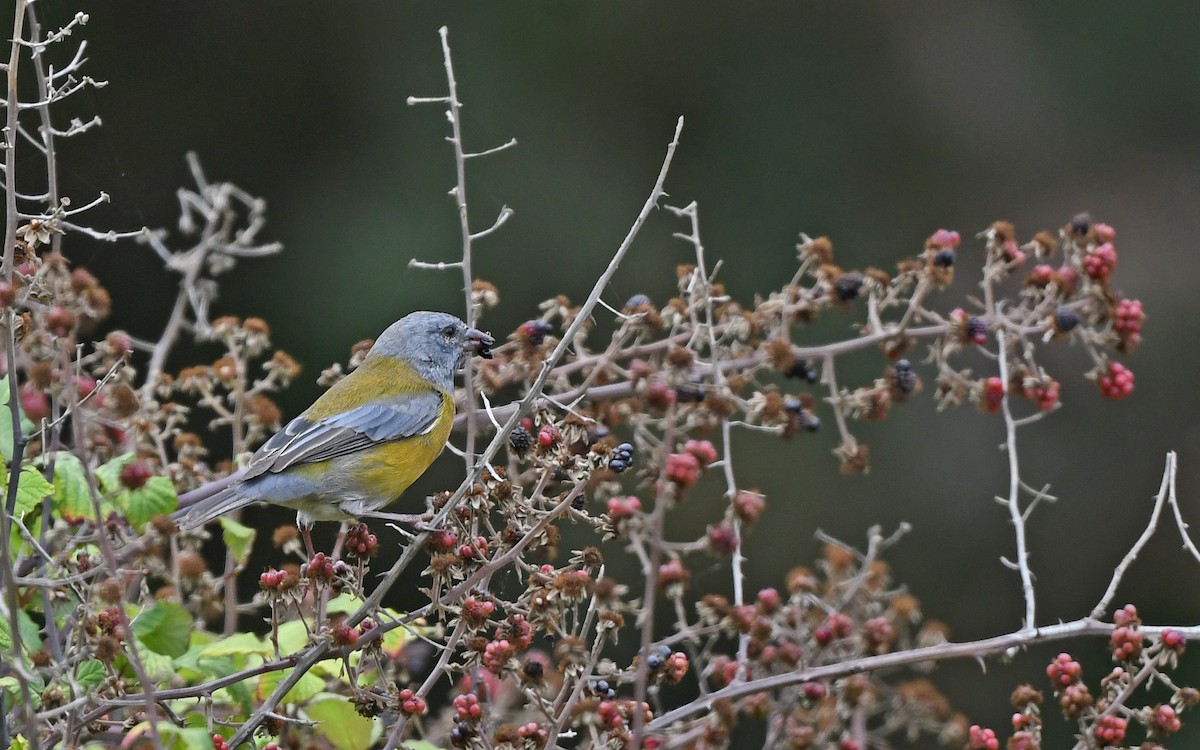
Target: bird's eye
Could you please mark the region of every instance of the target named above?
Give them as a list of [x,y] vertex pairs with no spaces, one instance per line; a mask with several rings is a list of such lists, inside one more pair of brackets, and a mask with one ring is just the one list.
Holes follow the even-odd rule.
[[455,338],[457,331],[455,326],[451,325],[447,325],[441,331],[442,335],[449,339]]

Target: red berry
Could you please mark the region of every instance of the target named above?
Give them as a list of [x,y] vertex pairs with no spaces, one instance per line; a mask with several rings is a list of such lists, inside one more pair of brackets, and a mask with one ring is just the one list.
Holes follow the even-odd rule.
[[1082,666],[1067,653],[1060,653],[1056,658],[1047,668],[1047,674],[1056,690],[1063,688],[1079,680],[1082,673]]
[[1083,262],[1084,272],[1090,277],[1097,280],[1106,279],[1117,264],[1117,253],[1115,247],[1107,241],[1087,254]]
[[1113,746],[1121,744],[1124,740],[1128,721],[1124,718],[1114,715],[1102,716],[1097,723],[1094,730],[1095,738],[1100,746]]
[[699,459],[692,453],[677,453],[669,456],[667,460],[666,473],[667,479],[683,487],[687,487],[695,483],[699,476],[701,466]]
[[929,244],[935,247],[942,248],[957,248],[960,243],[960,234],[956,231],[943,229],[939,229],[929,238]]
[[4,282],[0,282],[0,308],[8,308],[14,303],[16,296],[16,290],[11,284]]
[[684,448],[685,452],[692,454],[700,462],[702,466],[706,466],[715,462],[719,455],[711,442],[707,440],[693,440],[686,441]]
[[742,491],[735,496],[733,503],[734,512],[743,523],[754,523],[759,519],[765,509],[765,497],[758,492]]
[[46,393],[27,383],[21,386],[19,392],[19,401],[22,410],[29,419],[35,423],[50,416],[50,403]]
[[120,472],[120,481],[122,485],[128,489],[133,490],[139,489],[143,487],[153,475],[151,470],[148,465],[141,461],[134,461],[125,465]]
[[1134,386],[1134,373],[1119,362],[1111,362],[1108,371],[1098,379],[1098,385],[1104,397],[1115,400],[1120,400],[1132,393]]
[[1187,641],[1186,637],[1180,632],[1170,629],[1164,629],[1159,636],[1164,648],[1177,654],[1182,653]]
[[995,413],[1000,410],[1005,393],[1005,388],[1003,380],[998,377],[989,377],[984,383],[983,394],[980,400],[980,404],[983,409],[989,413]]
[[554,444],[558,436],[557,430],[553,426],[548,425],[541,427],[538,432],[537,439],[538,445],[544,449]]
[[765,614],[772,614],[780,609],[782,603],[782,599],[778,590],[773,588],[767,588],[759,591],[757,595],[757,600],[758,608]]
[[968,746],[968,750],[999,750],[1000,746],[999,740],[996,736],[994,730],[983,728],[977,725],[972,725],[969,729]]

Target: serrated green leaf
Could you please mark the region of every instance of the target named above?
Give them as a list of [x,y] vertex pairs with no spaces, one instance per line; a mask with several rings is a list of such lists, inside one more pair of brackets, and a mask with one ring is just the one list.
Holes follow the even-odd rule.
[[102,662],[95,659],[89,659],[79,664],[76,669],[75,674],[75,680],[83,691],[87,692],[101,683],[105,676],[105,670]]
[[116,495],[114,502],[118,509],[123,511],[126,521],[137,531],[141,531],[145,524],[157,516],[170,514],[179,507],[175,487],[169,478],[160,476],[151,477],[141,488],[123,490]]
[[[325,682],[310,672],[306,672],[284,696],[281,703],[286,704],[299,704],[304,703],[323,691]],[[261,674],[256,690],[255,697],[258,701],[263,701],[272,694],[278,685],[292,673],[292,668]]]
[[227,517],[220,517],[219,522],[222,528],[225,546],[239,566],[245,566],[256,535],[255,530]]
[[136,456],[132,451],[113,458],[95,469],[94,474],[100,486],[101,491],[105,493],[114,493],[121,490],[120,475],[123,468],[128,464],[135,460]]
[[182,605],[173,602],[159,601],[152,607],[141,612],[131,623],[133,631],[146,647],[159,654],[174,657],[180,656],[187,652],[192,628],[192,617]]
[[[7,693],[9,705],[23,702],[22,692],[19,681],[15,676],[9,675],[0,678],[0,693]],[[45,688],[44,681],[35,674],[29,685],[34,708],[41,708],[41,694]]]
[[18,735],[11,741],[10,750],[29,750],[30,746],[28,740],[25,739],[23,735]]
[[227,656],[240,656],[257,655],[262,656],[273,655],[273,648],[271,644],[263,641],[258,636],[248,633],[237,633],[205,645],[200,652],[200,656],[216,657]]
[[54,505],[59,517],[69,522],[87,519],[95,519],[95,510],[84,466],[77,456],[61,450],[54,456]]
[[[14,515],[19,518],[23,517],[33,509],[40,507],[42,500],[49,495],[53,494],[53,487],[34,466],[27,464],[22,467],[18,477],[18,484],[16,492],[16,503]],[[0,475],[0,491],[7,500],[9,478],[8,471],[4,470]]]
[[318,724],[316,731],[338,750],[368,750],[380,737],[383,728],[376,719],[364,717],[358,714],[355,708],[346,698],[339,696],[331,696],[312,702],[306,709],[309,718]]

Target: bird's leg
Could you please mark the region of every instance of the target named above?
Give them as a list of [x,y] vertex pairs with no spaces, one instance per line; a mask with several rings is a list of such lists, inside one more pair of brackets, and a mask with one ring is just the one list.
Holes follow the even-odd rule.
[[315,555],[313,543],[311,537],[311,525],[303,525],[301,528],[301,533],[306,546],[307,556],[310,561]]
[[361,517],[407,524],[420,527],[425,519],[424,514],[400,514],[377,511],[367,511],[360,514]]

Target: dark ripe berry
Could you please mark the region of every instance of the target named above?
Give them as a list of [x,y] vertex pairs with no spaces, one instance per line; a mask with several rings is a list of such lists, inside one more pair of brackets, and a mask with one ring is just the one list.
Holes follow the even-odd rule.
[[918,382],[916,374],[912,370],[910,362],[904,358],[896,362],[893,369],[893,382],[897,390],[904,394],[910,394],[915,390]]
[[571,508],[577,511],[582,511],[586,504],[586,495],[580,494],[571,501]]
[[519,425],[509,434],[509,446],[516,454],[521,455],[525,454],[532,446],[533,442],[533,437],[528,429],[524,425]]
[[609,461],[608,467],[613,471],[619,473],[624,472],[628,467],[627,463],[619,459],[614,458]]
[[1071,233],[1077,236],[1083,236],[1087,234],[1091,226],[1092,218],[1088,213],[1084,212],[1079,214],[1072,218],[1069,225]]
[[821,425],[821,420],[815,415],[808,413],[802,424],[803,429],[808,432],[815,432],[819,430]]
[[647,659],[647,665],[650,670],[659,670],[663,665],[664,660],[661,656],[657,654],[651,654]]
[[784,409],[790,413],[799,415],[803,410],[803,404],[800,399],[799,399],[794,396],[786,396],[784,400]]
[[1072,310],[1068,308],[1059,306],[1056,310],[1055,315],[1055,326],[1059,332],[1066,333],[1074,329],[1080,322],[1079,316]]
[[979,345],[983,345],[987,342],[988,334],[988,328],[986,322],[981,318],[977,316],[970,316],[967,320],[965,327],[965,332],[967,339]]
[[153,475],[150,469],[144,462],[138,461],[133,461],[123,467],[120,473],[120,481],[122,485],[128,489],[133,490],[139,489],[143,487]]
[[700,385],[702,381],[696,377],[691,377],[687,383],[679,386],[675,389],[676,401],[679,403],[687,403],[703,401],[705,395],[703,390]]
[[818,375],[810,366],[808,360],[796,359],[789,370],[785,373],[785,377],[803,379],[810,383],[816,382]]
[[848,302],[857,298],[864,282],[864,277],[862,273],[856,271],[852,271],[841,275],[835,282],[834,287],[835,293],[839,300],[843,302]]
[[948,268],[954,265],[955,257],[955,253],[953,249],[949,248],[941,248],[935,255],[933,259],[933,265],[940,268]]
[[525,661],[523,667],[523,672],[526,678],[530,680],[537,681],[542,679],[544,675],[544,666],[542,662],[532,658]]
[[625,304],[625,309],[635,309],[644,306],[653,305],[651,298],[644,294],[636,294],[631,296]]

